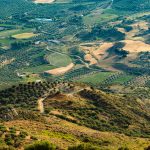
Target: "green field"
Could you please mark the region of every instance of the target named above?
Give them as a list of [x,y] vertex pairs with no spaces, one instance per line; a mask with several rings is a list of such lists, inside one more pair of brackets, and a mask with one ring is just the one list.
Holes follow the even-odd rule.
[[20,70],[23,72],[37,73],[43,73],[45,71],[52,69],[56,68],[55,67],[48,64],[44,64],[46,65],[42,65],[34,67],[29,67],[31,68]]
[[100,83],[106,79],[108,78],[106,77],[110,77],[108,76],[113,75],[113,73],[109,72],[100,72],[95,74],[89,75],[88,75],[84,77],[83,78],[78,80],[78,82],[90,83],[94,85],[96,85]]
[[[105,12],[102,14],[96,13],[98,14],[90,14],[84,17],[84,19],[83,19],[85,24],[88,25],[92,25],[105,22],[110,21],[113,19],[114,19],[119,16],[117,16],[117,15],[112,13],[108,11],[109,12]],[[103,11],[102,9],[101,11]]]
[[71,58],[69,56],[57,53],[53,53],[49,55],[46,57],[46,58],[49,63],[54,66],[59,67],[64,67],[68,65],[72,62]]
[[5,37],[6,38],[10,36],[12,36],[16,34],[19,34],[32,31],[32,29],[27,29],[29,28],[25,29],[15,29],[3,31],[0,32],[0,37]]
[[[22,39],[14,39],[13,36],[17,34],[20,34],[28,32],[32,32],[33,29],[31,28],[27,28],[21,29],[21,27],[20,27],[16,29],[15,28],[10,30],[8,30],[0,31],[0,43],[4,46],[10,46],[10,44],[16,41],[22,41]],[[2,24],[3,25],[0,25],[1,26],[7,27],[6,26]]]
[[122,84],[129,81],[130,80],[134,78],[134,76],[132,75],[126,75],[122,76],[113,81],[114,84]]

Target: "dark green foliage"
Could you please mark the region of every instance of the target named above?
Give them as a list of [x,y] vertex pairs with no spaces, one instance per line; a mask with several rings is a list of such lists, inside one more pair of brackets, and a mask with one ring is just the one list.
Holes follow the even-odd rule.
[[124,28],[126,32],[130,32],[133,28],[134,27],[129,26],[125,26]]
[[[120,128],[128,128],[128,126],[129,126],[131,122],[130,123],[130,118],[117,110],[115,106],[114,106],[109,102],[106,100],[106,97],[104,97],[101,95],[100,95],[94,91],[90,91],[84,90],[80,92],[81,96],[82,96],[91,100],[91,103],[98,107],[99,111],[103,110],[105,113],[109,113],[110,109],[111,111],[111,117],[110,124],[108,124],[107,128],[109,128],[111,123],[112,126],[114,126],[114,125]],[[93,117],[93,122],[94,120],[96,121],[97,119],[96,113],[92,114],[90,114],[88,115]],[[96,122],[95,123],[97,124],[101,122],[98,121]],[[97,127],[95,128],[98,128],[98,125]],[[100,124],[99,126],[100,127]]]
[[118,9],[120,11],[131,11],[135,12],[136,11],[138,12],[148,10],[150,9],[150,1],[148,0],[115,0],[114,3],[113,7],[116,9]]
[[83,21],[81,16],[80,16],[74,15],[76,16],[71,16],[73,17],[69,18],[68,23],[72,25],[83,25]]
[[144,67],[139,68],[141,67],[130,67],[127,65],[121,63],[117,63],[112,66],[118,69],[126,72],[127,73],[135,75],[141,75],[145,74],[150,75],[150,68]]
[[86,9],[87,8],[83,5],[78,5],[74,7],[72,7],[68,10],[77,11],[82,11]]
[[139,53],[138,57],[134,60],[131,62],[134,64],[140,65],[141,67],[145,67],[146,68],[150,67],[150,64],[148,60],[150,60],[150,52],[142,52],[140,53]]
[[[49,82],[28,82],[28,84],[19,84],[19,86],[12,86],[11,88],[1,91],[0,92],[0,103],[3,104],[7,105],[8,104],[18,104],[22,106],[22,107],[26,107],[33,106],[35,105],[38,98],[45,96],[45,95],[50,89],[52,90],[50,94],[56,94],[56,90],[52,88],[54,87],[56,83],[54,81],[53,83]],[[8,109],[10,109],[9,107]]]
[[[28,28],[39,35],[29,40],[21,40],[12,38],[10,34],[7,38],[1,36],[0,47],[1,63],[14,58],[13,62],[0,68],[0,76],[1,82],[8,83],[13,82],[17,83],[22,81],[25,82],[27,81],[17,76],[17,72],[21,72],[27,69],[48,63],[45,60],[45,55],[49,55],[49,51],[45,48],[48,44],[50,48],[55,49],[58,45],[58,49],[63,50],[71,57],[74,63],[82,66],[65,74],[59,78],[69,80],[82,77],[80,76],[94,73],[93,69],[100,71],[102,69],[91,65],[89,69],[85,64],[84,59],[85,53],[79,49],[78,45],[88,41],[90,42],[101,41],[117,42],[109,51],[111,55],[116,55],[120,58],[127,56],[128,52],[123,51],[124,43],[118,42],[125,39],[125,34],[119,31],[118,32],[118,27],[124,28],[127,33],[133,29],[131,25],[135,21],[126,19],[126,15],[132,11],[142,11],[149,10],[149,0],[115,0],[111,8],[101,13],[101,11],[107,7],[107,2],[104,0],[73,0],[69,3],[35,4],[30,0],[1,0],[0,5],[0,24],[11,25],[10,27],[5,27],[2,31],[7,31],[19,29],[24,29]],[[141,108],[135,101],[135,99],[130,99],[127,97],[122,102],[122,98],[111,97],[95,92],[93,87],[92,92],[84,90],[79,96],[83,97],[87,103],[87,106],[81,107],[73,106],[73,102],[70,102],[63,105],[63,111],[67,111],[67,113],[78,120],[73,120],[69,119],[64,115],[55,115],[59,118],[92,128],[97,130],[106,131],[113,131],[134,136],[149,136],[149,122],[150,118],[148,114],[140,109]],[[0,92],[0,118],[2,120],[24,119],[33,120],[39,119],[41,116],[37,110],[37,100],[46,96],[52,97],[59,93],[55,83],[43,82],[30,82],[27,84],[20,84]],[[130,67],[122,64],[114,64],[115,68],[128,72],[130,74],[141,75],[150,73],[148,60],[150,55],[146,53],[139,56],[138,61],[131,63],[141,65],[141,68]],[[109,11],[116,12],[113,14],[119,17],[115,20],[111,20],[112,24],[118,21],[122,21],[117,25],[112,25],[109,21],[105,23],[99,22],[98,24],[88,25],[85,22],[85,18],[89,16],[94,16],[98,14],[98,17],[110,15]],[[15,135],[15,130],[11,130],[9,134],[6,134],[5,143],[18,147],[21,141],[28,135],[22,131],[17,139]],[[49,144],[44,143],[44,144],[40,143],[30,146],[31,149],[38,148],[47,149]],[[88,145],[82,145],[72,148],[87,150],[90,148],[92,150],[92,146]],[[92,141],[92,145],[96,142],[100,146],[100,142],[85,138],[82,142],[87,142]],[[52,105],[50,108],[46,108],[45,111],[46,115],[48,116],[53,108]],[[5,127],[0,126],[0,134],[6,131]],[[133,129],[129,128],[132,124],[138,127],[138,129]],[[140,33],[144,36],[149,33],[149,30]],[[142,19],[148,22],[150,18],[145,16]],[[19,115],[14,114],[14,110],[19,111]],[[47,19],[51,19],[50,22],[42,21]],[[44,44],[34,44],[38,41]],[[53,43],[49,40],[59,41]],[[126,12],[122,16],[122,10]],[[149,42],[149,36],[145,41]],[[3,51],[3,47],[8,49]],[[37,21],[39,17],[41,21]],[[112,83],[110,79],[108,83]],[[148,95],[146,91],[144,95]],[[148,81],[146,85],[150,84]],[[128,108],[124,106],[130,106]],[[142,109],[146,107],[143,106]],[[61,109],[62,107],[57,107]],[[107,142],[103,144],[108,144]],[[57,108],[56,103],[55,106]]]
[[127,147],[121,147],[117,150],[129,150],[129,148]]
[[107,27],[103,27],[98,25],[93,27],[91,32],[89,32],[85,31],[78,34],[76,36],[82,40],[83,41],[91,40],[102,39],[108,41],[113,41],[111,42],[123,40],[125,39],[125,34],[119,31],[115,28]]
[[31,45],[31,41],[27,41],[29,42],[17,42],[11,43],[11,48],[14,49],[21,49],[25,47],[27,47]]
[[114,46],[109,49],[108,50],[108,51],[110,54],[114,54],[122,57],[126,57],[129,53],[128,51],[123,50],[123,47],[126,45],[122,42],[117,42],[119,43],[115,43]]

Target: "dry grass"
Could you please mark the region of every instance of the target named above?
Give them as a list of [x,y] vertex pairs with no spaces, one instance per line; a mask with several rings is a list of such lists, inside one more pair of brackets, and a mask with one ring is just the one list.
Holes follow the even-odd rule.
[[150,45],[145,43],[141,41],[126,40],[123,40],[125,41],[121,41],[125,43],[125,47],[124,45],[123,49],[130,52],[131,53],[136,53],[150,51]]
[[148,23],[145,21],[140,21],[131,25],[133,26],[131,27],[136,28],[146,30],[148,30]]
[[22,34],[17,34],[12,36],[13,38],[20,39],[26,39],[36,36],[38,34],[30,33],[20,33]]
[[24,120],[19,120],[6,122],[5,125],[8,127],[14,127],[18,129],[23,129],[28,132],[29,135],[33,135],[39,139],[40,140],[47,140],[57,145],[62,149],[66,149],[69,145],[75,145],[81,143],[80,137],[84,135],[84,136],[98,140],[102,142],[106,142],[107,141],[109,143],[106,147],[105,144],[101,146],[101,148],[115,150],[122,146],[126,146],[133,150],[142,150],[149,145],[150,141],[150,139],[138,138],[134,138],[126,136],[122,134],[115,133],[109,132],[102,132],[98,131],[85,127],[81,126],[68,122],[64,120],[61,120],[55,117],[51,116],[51,117],[46,119],[48,124],[44,124],[40,122]]
[[56,0],[36,0],[33,2],[38,3],[51,3],[55,1]]
[[113,46],[113,43],[102,43],[104,44],[97,46],[98,45],[94,45],[94,43],[89,43],[93,46],[86,46],[82,45],[80,46],[81,48],[86,54],[84,58],[85,60],[90,62],[90,65],[95,64],[99,63],[98,62],[98,60],[102,60],[108,55],[106,51]]
[[94,58],[93,58],[91,54],[86,54],[84,57],[85,60],[91,63],[90,64],[90,65],[97,64],[97,60]]
[[72,63],[67,66],[65,67],[62,67],[50,70],[46,71],[45,72],[49,74],[56,75],[60,75],[65,73],[72,69],[74,66],[74,64]]
[[113,43],[104,43],[94,51],[93,52],[94,56],[98,59],[103,59],[106,55],[107,52],[106,51],[113,46]]

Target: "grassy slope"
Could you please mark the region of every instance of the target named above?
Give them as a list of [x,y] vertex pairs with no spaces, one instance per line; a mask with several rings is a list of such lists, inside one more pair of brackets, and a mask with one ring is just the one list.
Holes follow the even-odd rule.
[[[41,140],[48,140],[62,148],[65,148],[69,145],[73,145],[78,144],[83,142],[88,143],[99,146],[103,149],[106,148],[114,150],[122,146],[128,145],[127,146],[132,149],[133,147],[137,150],[147,147],[149,143],[148,139],[137,138],[142,136],[149,137],[149,116],[149,111],[146,107],[144,103],[139,100],[129,97],[123,97],[119,95],[107,94],[101,91],[96,90],[92,90],[85,85],[81,85],[75,84],[75,88],[71,90],[64,90],[67,89],[67,82],[60,85],[62,93],[61,94],[51,95],[46,99],[44,100],[44,104],[45,114],[40,114],[37,108],[37,98],[30,95],[39,95],[36,93],[43,93],[48,87],[47,83],[43,83],[35,84],[30,83],[29,85],[20,85],[19,92],[17,87],[13,87],[12,91],[11,88],[5,93],[13,91],[13,94],[8,94],[7,102],[6,107],[2,107],[0,108],[3,113],[4,114],[0,114],[0,118],[3,120],[7,115],[8,121],[4,123],[7,127],[15,127],[18,131],[22,130],[26,132],[30,136],[30,140],[21,139],[25,142],[21,142],[19,146],[23,146],[26,142],[30,143],[38,139]],[[3,103],[4,98],[2,96],[2,92],[1,94],[0,102]],[[15,97],[12,102],[12,96],[16,92]],[[59,85],[52,84],[56,89]],[[14,100],[16,100],[18,104],[14,104]],[[9,144],[14,146],[14,142],[12,142]],[[19,100],[21,95],[23,101]],[[132,136],[130,137],[124,135],[124,134]],[[27,99],[26,95],[30,96]],[[81,90],[85,88],[88,90]],[[7,141],[3,141],[4,144]],[[9,140],[13,141],[13,139]]]
[[[147,110],[142,109],[147,107],[144,104],[137,102],[137,100],[128,97],[124,98],[119,96],[110,95],[97,91],[98,92],[92,91],[88,91],[85,94],[83,90],[81,93],[82,97],[77,96],[73,96],[61,95],[57,97],[51,98],[45,101],[45,105],[46,109],[51,108],[60,110],[62,113],[70,116],[74,118],[73,121],[74,121],[79,124],[83,125],[99,130],[108,131],[112,131],[125,133],[129,135],[139,136],[142,135],[148,136],[149,125],[149,116]],[[143,130],[143,124],[145,124],[145,128]],[[67,115],[64,117],[68,119]],[[57,114],[60,116],[61,118],[61,114]],[[129,107],[124,107],[124,106],[128,106]]]
[[[47,140],[57,145],[58,145],[59,148],[64,149],[71,145],[76,145],[80,143],[89,143],[93,145],[97,145],[103,149],[108,149],[115,150],[120,147],[124,147],[127,146],[131,149],[133,148],[136,150],[143,150],[143,148],[148,146],[149,145],[149,141],[148,139],[136,138],[129,137],[122,134],[120,134],[109,132],[102,132],[94,130],[91,129],[86,127],[77,125],[64,120],[59,119],[52,116],[48,119],[47,124],[42,123],[40,122],[24,120],[19,120],[7,122],[4,124],[8,127],[14,127],[21,131],[22,127],[28,134],[29,135],[33,136],[40,140]],[[30,142],[34,142],[30,139],[27,143]]]
[[88,75],[84,77],[83,77],[77,81],[79,82],[88,83],[92,83],[94,85],[99,84],[106,79],[108,78],[106,77],[108,77],[114,73],[106,72],[99,72],[101,73],[91,74],[93,75]]

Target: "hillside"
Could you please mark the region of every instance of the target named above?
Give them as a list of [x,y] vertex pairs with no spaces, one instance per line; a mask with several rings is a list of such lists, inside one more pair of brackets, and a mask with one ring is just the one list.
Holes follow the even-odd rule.
[[[16,150],[32,150],[25,147],[31,144],[36,147],[36,143],[41,144],[45,141],[54,144],[53,150],[110,150],[149,150],[150,142],[150,16],[150,0],[0,0],[0,149]],[[75,148],[69,148],[76,145],[80,145]]]
[[[88,143],[103,148],[117,149],[118,148],[126,145],[130,148],[135,147],[135,149],[141,148],[148,146],[150,141],[147,139],[150,135],[149,130],[149,121],[150,119],[149,110],[145,104],[139,99],[131,97],[112,94],[107,94],[101,91],[88,87],[90,86],[72,83],[62,82],[57,82],[51,83],[52,82],[32,83],[17,86],[19,87],[13,87],[4,91],[1,91],[0,103],[2,104],[1,108],[2,112],[0,116],[1,120],[8,122],[3,123],[6,129],[2,132],[10,132],[9,128],[15,128],[13,132],[19,134],[16,136],[20,136],[21,132],[25,132],[24,138],[21,138],[22,142],[16,141],[10,137],[10,142],[8,143],[5,139],[2,143],[18,148],[26,143],[30,143],[40,139],[43,140],[49,140],[53,143],[59,146],[59,148],[66,148],[67,146],[74,145],[81,143]],[[145,139],[140,138],[145,136]],[[17,145],[16,142],[20,142]]]

